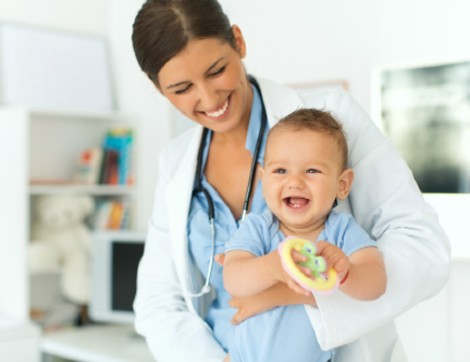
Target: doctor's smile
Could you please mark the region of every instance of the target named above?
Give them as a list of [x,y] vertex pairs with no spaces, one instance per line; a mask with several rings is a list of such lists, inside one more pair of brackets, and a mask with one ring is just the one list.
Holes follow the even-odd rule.
[[202,112],[200,113],[204,113],[211,118],[222,118],[223,114],[224,115],[227,110],[230,103],[230,97],[228,97],[223,106],[219,109],[215,111],[209,112],[210,111]]

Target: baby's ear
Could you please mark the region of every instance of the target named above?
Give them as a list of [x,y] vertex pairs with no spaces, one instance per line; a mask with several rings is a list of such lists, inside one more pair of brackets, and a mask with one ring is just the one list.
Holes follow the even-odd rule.
[[337,198],[342,200],[346,198],[348,195],[351,189],[354,176],[353,170],[350,168],[346,168],[342,173],[339,178],[337,194]]

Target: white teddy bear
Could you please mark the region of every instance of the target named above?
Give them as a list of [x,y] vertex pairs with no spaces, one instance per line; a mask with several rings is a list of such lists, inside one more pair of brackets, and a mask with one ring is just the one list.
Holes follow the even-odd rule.
[[30,271],[43,272],[61,270],[61,287],[63,295],[74,303],[81,305],[88,304],[90,296],[89,267],[90,263],[91,235],[84,221],[86,217],[92,213],[94,208],[94,202],[92,198],[87,196],[39,196],[34,199],[32,210],[33,210],[31,230],[31,237],[32,241],[29,246],[28,260]]

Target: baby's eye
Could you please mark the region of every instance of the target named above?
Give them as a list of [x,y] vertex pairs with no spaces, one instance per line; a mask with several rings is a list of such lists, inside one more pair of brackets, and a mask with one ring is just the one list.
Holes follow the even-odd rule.
[[316,169],[311,168],[306,171],[308,174],[314,174],[322,172]]
[[287,170],[283,168],[276,168],[278,169],[274,169],[273,172],[273,173],[278,174],[286,174],[287,172]]

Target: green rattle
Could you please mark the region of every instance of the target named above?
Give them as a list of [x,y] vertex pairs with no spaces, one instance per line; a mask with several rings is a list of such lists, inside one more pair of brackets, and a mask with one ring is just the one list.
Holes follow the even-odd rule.
[[[300,285],[306,290],[329,291],[336,287],[338,283],[337,277],[337,273],[332,269],[327,270],[326,260],[323,257],[316,255],[317,249],[313,243],[304,239],[293,237],[289,237],[279,245],[278,249],[281,259],[282,264],[287,273]],[[311,277],[305,275],[299,268],[292,258],[292,250],[296,251],[302,255],[306,256],[307,260],[298,264],[311,270]]]

